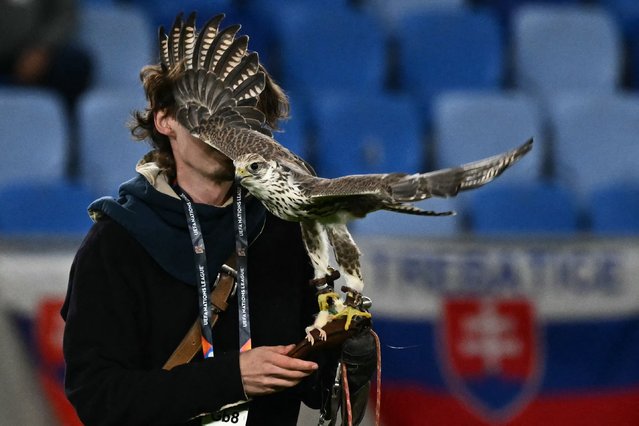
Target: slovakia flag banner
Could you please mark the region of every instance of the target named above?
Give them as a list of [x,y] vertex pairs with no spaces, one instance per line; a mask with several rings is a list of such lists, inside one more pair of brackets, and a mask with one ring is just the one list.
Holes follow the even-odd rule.
[[385,426],[402,425],[464,426],[485,425],[558,425],[562,426],[639,425],[639,260],[639,242],[631,240],[556,240],[548,241],[470,240],[403,240],[363,238],[357,240],[362,250],[365,294],[373,300],[373,326],[380,338],[382,349],[382,421]]

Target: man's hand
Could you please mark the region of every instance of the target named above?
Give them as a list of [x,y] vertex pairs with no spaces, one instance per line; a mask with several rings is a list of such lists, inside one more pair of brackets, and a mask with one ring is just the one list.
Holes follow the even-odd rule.
[[240,354],[240,368],[245,392],[248,397],[269,394],[295,385],[318,368],[316,363],[290,357],[286,355],[296,345],[286,346],[267,346],[254,348]]

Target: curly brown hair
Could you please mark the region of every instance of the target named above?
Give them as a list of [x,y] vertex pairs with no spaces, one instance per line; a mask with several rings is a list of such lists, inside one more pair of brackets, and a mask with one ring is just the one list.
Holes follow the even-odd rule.
[[[147,105],[144,110],[133,111],[129,126],[132,135],[137,141],[147,140],[154,149],[149,158],[156,162],[167,174],[170,180],[175,178],[175,162],[168,137],[157,131],[154,121],[154,114],[159,111],[166,110],[170,116],[176,113],[177,107],[173,92],[174,85],[183,72],[183,67],[177,66],[170,70],[168,70],[160,65],[148,65],[141,70],[140,76],[147,101]],[[260,63],[259,68],[265,75],[265,87],[258,99],[257,108],[266,116],[266,125],[272,130],[277,130],[279,121],[288,118],[290,110],[289,100],[282,88],[277,84],[264,67]]]

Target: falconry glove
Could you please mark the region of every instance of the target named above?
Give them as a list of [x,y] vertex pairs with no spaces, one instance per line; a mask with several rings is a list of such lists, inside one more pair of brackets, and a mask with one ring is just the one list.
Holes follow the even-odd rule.
[[[322,406],[320,412],[321,416],[318,424],[334,426],[340,417],[343,425],[359,425],[365,416],[369,396],[371,380],[377,367],[377,345],[370,327],[366,326],[355,335],[345,340],[339,353],[339,359],[333,370],[333,381],[324,384]],[[341,408],[341,416],[337,414]]]

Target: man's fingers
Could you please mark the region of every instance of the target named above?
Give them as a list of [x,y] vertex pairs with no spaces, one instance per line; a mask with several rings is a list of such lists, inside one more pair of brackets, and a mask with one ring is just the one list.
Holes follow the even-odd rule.
[[280,354],[273,359],[273,364],[284,369],[291,370],[310,372],[317,370],[318,366],[315,362],[303,360],[295,358]]
[[294,345],[286,345],[288,346],[258,347],[240,354],[240,368],[245,391],[250,396],[271,393],[275,391],[294,386],[318,368],[316,363],[290,357],[286,355]]
[[274,364],[285,369],[304,371],[312,372],[318,368],[318,366],[315,362],[303,360],[287,356],[287,355],[296,345],[290,344],[292,345],[267,347],[272,351],[274,356],[270,361]]

